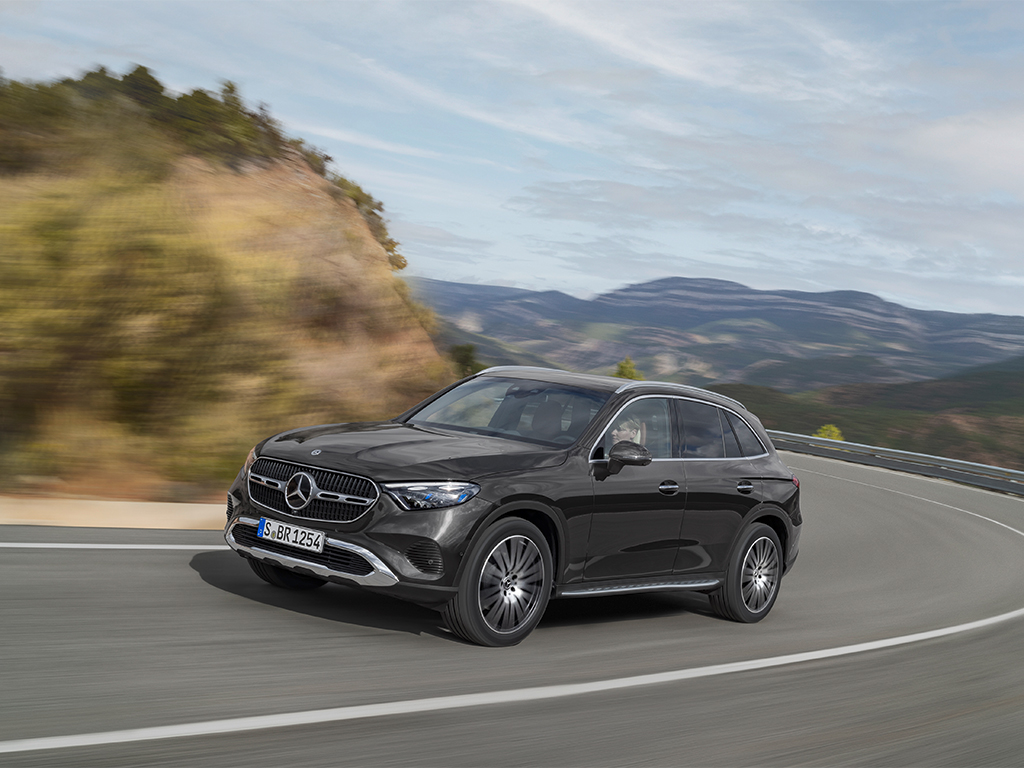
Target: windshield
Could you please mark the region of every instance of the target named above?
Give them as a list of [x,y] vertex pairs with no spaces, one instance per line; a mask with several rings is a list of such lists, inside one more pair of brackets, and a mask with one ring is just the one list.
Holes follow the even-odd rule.
[[467,382],[446,393],[411,416],[407,423],[448,428],[479,434],[504,436],[550,446],[570,445],[577,440],[609,397],[610,393],[539,381],[490,377],[481,377]]

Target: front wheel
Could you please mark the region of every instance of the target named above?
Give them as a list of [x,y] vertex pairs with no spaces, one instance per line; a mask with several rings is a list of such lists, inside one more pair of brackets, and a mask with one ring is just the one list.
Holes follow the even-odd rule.
[[740,540],[729,564],[724,585],[710,594],[711,607],[718,616],[740,622],[753,623],[760,621],[769,613],[777,598],[782,574],[781,546],[777,534],[767,525],[756,523],[746,530]]
[[491,526],[468,554],[456,595],[442,610],[442,618],[452,631],[470,642],[493,647],[514,645],[522,641],[536,626],[542,618],[551,592],[553,573],[552,557],[547,542],[536,526],[521,518],[506,518]]

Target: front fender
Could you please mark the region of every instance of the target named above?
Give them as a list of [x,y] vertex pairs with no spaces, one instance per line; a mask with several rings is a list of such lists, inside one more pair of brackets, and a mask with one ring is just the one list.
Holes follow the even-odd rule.
[[489,513],[478,521],[471,534],[466,540],[465,547],[461,553],[461,559],[455,583],[460,583],[467,557],[490,526],[502,519],[510,517],[520,517],[536,525],[547,539],[555,565],[555,583],[561,583],[559,576],[566,563],[566,536],[567,522],[563,513],[545,500],[529,496],[514,496],[504,500]]

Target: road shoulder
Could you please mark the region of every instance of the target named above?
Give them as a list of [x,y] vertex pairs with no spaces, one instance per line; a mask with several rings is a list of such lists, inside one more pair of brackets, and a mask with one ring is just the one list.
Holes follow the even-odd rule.
[[224,528],[225,508],[224,504],[101,500],[93,499],[53,499],[0,496],[0,525],[20,525],[191,530],[216,530]]

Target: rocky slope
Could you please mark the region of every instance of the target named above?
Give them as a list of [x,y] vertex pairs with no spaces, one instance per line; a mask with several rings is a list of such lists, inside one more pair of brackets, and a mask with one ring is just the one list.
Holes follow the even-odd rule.
[[376,241],[352,201],[337,193],[337,188],[311,170],[299,156],[282,161],[244,165],[238,172],[219,170],[193,157],[180,162],[170,182],[202,239],[214,248],[255,302],[276,301],[281,320],[272,330],[286,351],[295,376],[324,403],[333,404],[344,413],[370,417],[396,413],[434,390],[450,374],[407,298],[405,283],[392,274],[384,248]]

